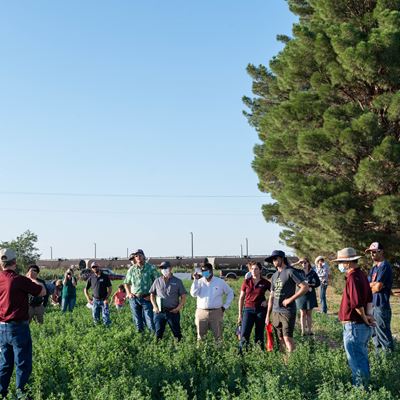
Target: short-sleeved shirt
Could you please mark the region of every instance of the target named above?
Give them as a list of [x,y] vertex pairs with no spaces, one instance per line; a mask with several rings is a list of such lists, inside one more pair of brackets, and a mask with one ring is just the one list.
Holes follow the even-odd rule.
[[118,305],[123,305],[125,303],[126,299],[126,293],[122,291],[117,291],[115,295],[115,304]]
[[241,287],[241,291],[245,292],[245,307],[251,308],[255,308],[260,307],[261,303],[266,300],[265,295],[266,291],[270,290],[271,286],[270,282],[262,277],[255,285],[253,278],[249,278],[244,280]]
[[20,321],[24,321],[28,320],[29,316],[28,312],[29,308],[28,297],[29,295],[38,296],[43,287],[33,282],[28,278],[18,274],[14,271],[7,269],[0,272],[0,322]]
[[127,273],[126,277],[124,281],[125,284],[131,285],[130,292],[136,295],[144,295],[150,293],[150,289],[153,283],[160,275],[155,266],[146,262],[142,267],[136,264],[130,267]]
[[347,273],[345,289],[344,290],[338,316],[340,321],[350,321],[360,323],[364,322],[355,309],[364,307],[365,312],[368,303],[372,302],[372,294],[367,277],[360,268],[357,268]]
[[150,289],[150,293],[154,294],[161,299],[162,308],[174,308],[178,306],[179,302],[179,297],[187,293],[182,281],[174,276],[172,276],[166,281],[162,275],[154,281]]
[[96,274],[92,274],[89,278],[87,282],[86,288],[88,291],[91,287],[93,291],[93,296],[94,298],[99,300],[103,300],[107,298],[108,288],[111,287],[111,282],[109,278],[109,277],[102,273],[98,276]]
[[272,282],[271,289],[274,293],[273,304],[273,312],[284,313],[290,314],[296,312],[296,304],[293,300],[287,307],[282,306],[282,301],[294,295],[296,291],[296,286],[303,281],[293,267],[286,267],[280,272],[276,271],[272,277]]
[[370,271],[368,278],[369,282],[380,282],[383,284],[383,288],[378,292],[373,294],[373,302],[374,306],[379,307],[390,308],[390,302],[389,302],[393,281],[393,275],[392,268],[390,264],[386,259],[384,261],[374,266]]

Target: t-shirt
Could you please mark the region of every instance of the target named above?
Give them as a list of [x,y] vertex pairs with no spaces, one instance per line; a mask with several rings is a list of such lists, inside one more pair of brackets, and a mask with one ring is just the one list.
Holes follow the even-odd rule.
[[245,307],[251,308],[255,308],[260,307],[261,303],[266,300],[265,295],[266,291],[270,290],[271,286],[270,282],[262,277],[255,286],[253,278],[249,278],[244,280],[241,287],[241,291],[245,292]]
[[182,282],[179,278],[172,276],[166,281],[163,276],[156,279],[153,283],[150,289],[150,293],[155,294],[161,301],[161,308],[167,308],[171,309],[177,307],[179,303],[179,297],[187,293]]
[[29,319],[28,311],[29,307],[28,300],[28,295],[38,296],[43,287],[33,282],[28,278],[18,274],[14,271],[7,269],[0,272],[0,322],[21,321],[25,321]]
[[347,273],[345,288],[343,294],[338,316],[340,321],[349,321],[363,323],[361,316],[357,313],[356,308],[364,307],[365,312],[368,303],[372,302],[372,294],[367,277],[359,267]]
[[385,260],[379,264],[374,266],[370,271],[368,278],[368,282],[380,282],[383,284],[383,288],[378,292],[373,294],[373,304],[377,307],[381,307],[390,308],[390,304],[389,300],[391,292],[393,281],[393,274],[391,264]]
[[107,288],[111,287],[112,286],[109,277],[102,273],[98,277],[96,274],[92,274],[89,278],[87,282],[86,288],[88,291],[91,287],[93,291],[93,297],[96,299],[102,300],[106,299],[107,295]]
[[282,306],[282,301],[294,295],[296,291],[296,286],[303,281],[299,276],[296,270],[291,267],[286,267],[280,272],[276,271],[272,277],[272,282],[271,289],[274,293],[273,304],[273,312],[284,313],[288,314],[292,313],[296,313],[296,304],[294,301],[286,307]]
[[125,303],[126,297],[126,293],[122,291],[117,291],[115,295],[115,304],[118,305],[123,305]]

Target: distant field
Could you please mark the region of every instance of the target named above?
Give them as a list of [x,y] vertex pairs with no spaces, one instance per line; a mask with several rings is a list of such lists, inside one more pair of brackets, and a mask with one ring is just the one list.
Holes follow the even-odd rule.
[[[32,323],[32,333],[34,345],[34,363],[31,386],[33,397],[37,400],[124,400],[157,399],[173,400],[194,399],[201,400],[222,399],[331,400],[398,399],[400,391],[398,368],[400,364],[400,351],[396,350],[392,357],[383,361],[375,357],[371,350],[372,385],[370,392],[363,392],[349,386],[350,374],[342,346],[341,326],[334,315],[315,314],[315,338],[301,338],[297,329],[295,336],[298,346],[296,352],[288,358],[279,353],[261,352],[257,346],[241,357],[237,354],[237,339],[235,335],[238,293],[240,281],[231,282],[236,295],[231,308],[226,312],[225,321],[224,342],[217,346],[211,338],[197,346],[194,321],[195,301],[189,296],[187,305],[182,314],[183,342],[176,344],[167,328],[166,336],[160,344],[149,334],[139,335],[134,329],[129,308],[125,308],[121,313],[111,310],[112,326],[108,329],[101,326],[93,326],[90,311],[85,305],[83,293],[83,282],[79,282],[77,307],[72,314],[63,315],[54,306],[48,309],[43,327]],[[394,327],[399,335],[399,305],[397,300],[395,307]],[[339,298],[330,292],[330,311],[336,310]],[[112,282],[115,288],[119,282]]]

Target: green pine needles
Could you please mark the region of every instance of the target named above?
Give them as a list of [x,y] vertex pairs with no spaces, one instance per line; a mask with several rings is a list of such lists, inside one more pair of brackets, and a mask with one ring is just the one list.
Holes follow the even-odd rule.
[[288,0],[289,8],[300,18],[293,28],[293,37],[279,36],[284,45],[283,50],[270,62],[269,67],[249,65],[247,70],[253,80],[254,98],[244,97],[243,101],[250,111],[244,113],[256,130],[262,143],[255,145],[253,167],[259,178],[259,187],[261,191],[270,193],[275,202],[262,206],[265,220],[280,224],[285,228],[280,237],[291,247],[302,254],[333,253],[340,248],[350,246],[362,249],[375,240],[383,243],[390,258],[398,256],[400,201],[400,0]]

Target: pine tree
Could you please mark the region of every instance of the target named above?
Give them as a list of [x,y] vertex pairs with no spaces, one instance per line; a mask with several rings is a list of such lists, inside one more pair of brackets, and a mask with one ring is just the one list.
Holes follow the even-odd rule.
[[399,255],[400,231],[399,227],[400,201],[400,0],[288,0],[289,8],[300,18],[293,28],[292,37],[282,36],[277,37],[285,44],[283,50],[269,62],[269,67],[249,65],[247,70],[253,81],[254,98],[244,97],[243,101],[250,111],[245,113],[250,123],[257,131],[262,144],[255,145],[253,167],[259,178],[259,190],[270,193],[275,203],[263,205],[263,214],[266,220],[278,223],[284,227],[280,238],[300,254],[333,253],[340,248],[350,246],[363,250],[374,240],[384,243],[386,254],[392,257]]

